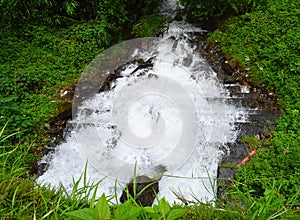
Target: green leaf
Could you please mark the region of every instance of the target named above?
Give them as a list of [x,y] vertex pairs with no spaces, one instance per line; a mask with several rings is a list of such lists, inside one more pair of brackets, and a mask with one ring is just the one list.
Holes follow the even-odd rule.
[[95,209],[91,208],[86,208],[82,209],[79,210],[73,211],[66,213],[66,215],[72,219],[77,220],[93,220],[97,219],[97,215],[95,211]]
[[105,194],[102,194],[102,195],[98,201],[95,208],[95,211],[98,217],[97,219],[102,220],[106,220],[111,218],[111,213],[109,205],[107,200],[106,199]]
[[161,199],[160,198],[159,204],[160,210],[162,213],[164,217],[166,217],[168,212],[172,209],[171,208],[170,206],[164,197]]
[[147,206],[142,208],[144,209],[143,210],[147,212],[148,213],[155,213],[155,212],[154,208]]
[[174,220],[179,218],[185,214],[186,210],[184,209],[173,209],[169,211],[167,217],[168,220]]
[[160,211],[160,207],[158,205],[154,205],[153,208],[153,209],[155,213],[159,213]]
[[131,202],[130,200],[129,200],[124,203],[118,206],[116,210],[115,211],[114,219],[119,220],[135,220],[139,216],[143,209],[142,208],[138,206],[134,206]]
[[146,206],[147,207],[143,207],[143,209],[147,214],[147,218],[150,219],[160,219],[159,216],[160,218],[159,210],[157,206],[152,207]]

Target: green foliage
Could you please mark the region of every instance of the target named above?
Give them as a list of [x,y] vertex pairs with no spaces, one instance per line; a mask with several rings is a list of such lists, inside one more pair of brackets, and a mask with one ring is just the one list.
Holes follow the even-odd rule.
[[[136,192],[137,188],[136,175],[136,165],[134,170],[133,187],[133,195],[130,194],[128,188],[124,189],[127,193],[128,200],[121,204],[114,206],[112,210],[109,204],[109,199],[107,199],[103,193],[99,199],[95,206],[92,199],[90,203],[90,207],[65,213],[67,216],[75,220],[81,220],[88,219],[86,220],[101,219],[115,219],[119,220],[152,219],[159,219],[174,220],[179,218],[184,215],[185,209],[172,207],[169,205],[165,198],[158,200],[158,204],[151,207],[143,207],[138,204],[136,200],[140,193],[147,189],[151,184],[144,187],[140,192]],[[75,188],[74,193],[78,190]],[[76,183],[74,187],[76,188]]]
[[[154,1],[152,5],[147,1],[122,1],[94,0],[90,1],[80,0],[67,0],[61,1],[51,0],[26,1],[22,0],[1,0],[0,4],[1,28],[0,40],[1,44],[0,57],[0,120],[1,136],[6,138],[1,139],[0,154],[0,214],[1,218],[33,218],[43,219],[50,216],[55,219],[61,219],[65,212],[88,207],[86,195],[91,194],[87,185],[82,189],[78,188],[78,182],[74,182],[75,190],[71,196],[66,198],[66,191],[62,188],[56,192],[46,187],[36,187],[32,176],[36,171],[36,162],[40,156],[41,143],[45,137],[44,130],[49,119],[54,116],[61,102],[60,90],[72,88],[78,79],[86,65],[103,50],[127,36],[126,32],[131,33],[131,26],[139,16],[134,15],[131,20],[130,14],[138,11],[140,15],[152,12],[160,1]],[[136,3],[136,7],[130,7]]]
[[[271,178],[269,180],[272,184],[270,188],[264,190],[260,197],[255,197],[252,195],[252,191],[241,191],[240,189],[243,184],[239,182],[235,182],[232,186],[231,190],[227,192],[224,198],[227,202],[224,203],[233,205],[234,210],[240,210],[239,214],[240,218],[251,219],[274,219],[279,217],[282,219],[297,219],[297,215],[295,215],[293,210],[295,205],[297,204],[295,197],[290,197],[289,199],[285,199],[283,195],[280,194],[280,187],[281,186],[277,187],[279,183]],[[229,208],[225,206],[224,208]]]
[[4,97],[0,97],[0,112],[3,111],[14,111],[14,112],[18,111],[18,107],[16,103],[13,101],[16,101],[18,97],[17,96],[9,95],[11,96]]
[[141,18],[133,27],[132,34],[136,37],[149,37],[158,36],[162,34],[166,31],[166,27],[168,20],[169,19],[163,16],[152,15],[148,15]]
[[225,17],[244,14],[250,12],[254,10],[259,6],[266,6],[267,0],[205,0],[201,1],[195,0],[181,0],[181,3],[186,6],[188,13],[188,19],[193,22],[204,20],[210,17]]
[[140,17],[147,14],[152,13],[159,4],[160,0],[151,1],[151,2],[144,0],[117,0],[113,1],[105,0],[92,0],[88,1],[84,0],[39,0],[35,1],[17,0],[2,0],[0,3],[1,25],[3,29],[10,29],[24,27],[24,25],[33,24],[37,25],[41,24],[59,27],[65,27],[81,21],[99,20],[110,24],[112,30],[117,28],[118,32],[123,25],[124,27],[125,22],[133,22]]
[[[1,97],[0,104],[0,126],[4,124],[9,117],[11,121],[7,133],[19,130],[29,129],[28,133],[35,133],[42,130],[46,121],[54,115],[60,102],[59,91],[64,88],[72,86],[79,77],[85,66],[101,51],[131,34],[131,26],[139,16],[127,17],[137,11],[140,16],[152,12],[160,1],[154,1],[152,5],[148,1],[120,0],[116,1],[100,0],[91,1],[75,0],[66,0],[62,1],[52,0],[41,0],[32,2],[20,0],[1,1],[0,9],[3,13],[1,19],[2,31],[0,37],[2,48],[0,52],[0,93]],[[59,29],[53,28],[53,26],[62,27]]]
[[[267,88],[276,88],[276,94],[280,96],[282,108],[294,108],[296,109],[300,107],[300,101],[298,88],[300,79],[299,70],[300,57],[299,53],[300,43],[300,27],[298,22],[300,14],[299,1],[273,1],[268,10],[258,10],[254,13],[249,13],[239,17],[233,17],[226,22],[224,30],[220,30],[212,35],[210,39],[219,41],[223,48],[224,52],[234,60],[240,61],[242,67],[250,69],[252,78],[258,83]],[[246,57],[250,58],[250,61],[246,59]]]
[[1,40],[3,44],[3,48],[0,52],[0,58],[1,62],[0,69],[1,73],[0,78],[0,83],[1,105],[0,112],[1,110],[0,126],[3,125],[9,117],[11,121],[7,130],[10,134],[17,129],[19,130],[30,129],[29,132],[33,132],[37,129],[43,129],[44,121],[53,116],[60,102],[59,91],[66,86],[73,84],[76,79],[80,76],[83,69],[97,54],[111,43],[109,34],[105,30],[104,24],[93,22],[82,24],[75,25],[70,28],[61,30],[61,32],[50,31],[45,27],[30,27],[22,34],[22,38],[2,33]]
[[249,148],[252,149],[256,149],[262,146],[260,145],[262,144],[260,140],[258,138],[250,136],[244,136],[241,138],[241,142],[248,144]]
[[[172,220],[177,219],[181,217],[185,214],[186,210],[181,208],[175,208],[170,206],[165,199],[166,198],[162,198],[162,199],[158,201],[158,205],[154,205],[152,209],[153,209],[154,213],[153,213],[151,209],[150,212],[151,213],[155,215],[151,215],[151,218],[155,219],[156,215],[155,214],[159,214],[163,217],[160,219]],[[149,213],[149,208],[148,211]],[[161,218],[156,218],[159,219]]]
[[[3,128],[0,134],[0,149],[6,148],[5,153],[0,152],[0,191],[1,195],[0,200],[0,212],[1,219],[30,219],[34,218],[39,219],[44,219],[50,216],[53,219],[63,219],[67,211],[76,210],[86,208],[96,200],[96,193],[99,183],[91,183],[87,180],[86,173],[86,169],[80,178],[73,182],[74,188],[70,195],[68,195],[63,187],[54,190],[41,185],[37,185],[34,181],[34,177],[29,173],[27,156],[31,155],[30,150],[32,146],[28,143],[23,143],[13,148],[13,146],[5,146],[5,139],[13,137],[13,134],[7,136],[3,135]],[[83,188],[78,186],[83,184]]]
[[137,205],[133,200],[129,200],[124,203],[117,206],[112,211],[104,194],[103,194],[98,201],[94,207],[82,209],[66,213],[66,215],[72,219],[77,220],[92,220],[99,219],[103,220],[107,219],[128,220],[133,219],[131,220],[140,219],[158,219],[173,220],[177,219],[181,217],[186,213],[185,209],[181,208],[171,208],[169,204],[166,201],[164,197],[158,201],[158,205],[154,205],[153,207],[141,207]]
[[[1,218],[8,219],[66,219],[67,217],[73,219],[127,219],[196,219],[263,219],[280,217],[284,219],[289,218],[296,219],[300,217],[294,210],[298,204],[296,199],[300,192],[299,191],[293,196],[286,200],[280,193],[280,187],[276,188],[277,184],[275,180],[270,189],[265,190],[261,198],[252,197],[252,191],[243,191],[239,190],[242,183],[237,182],[232,186],[233,190],[229,191],[222,201],[218,200],[214,204],[196,204],[192,206],[180,206],[176,205],[170,206],[164,198],[160,199],[154,207],[141,207],[135,202],[133,198],[122,204],[114,206],[110,205],[110,198],[103,195],[97,200],[96,195],[99,183],[90,183],[87,178],[87,166],[79,179],[73,181],[73,190],[69,196],[63,187],[55,190],[51,190],[47,187],[35,184],[28,172],[24,159],[28,153],[29,143],[24,146],[18,145],[18,147],[13,149],[8,149],[5,154],[0,154],[0,165],[2,169],[0,171],[0,204]],[[0,133],[0,148],[3,148],[4,139],[10,138],[3,135],[3,128]],[[10,161],[10,157],[14,158],[14,161]],[[27,151],[19,150],[21,149],[27,149]]]
[[[37,187],[32,178],[32,165],[39,155],[38,134],[40,136],[48,119],[54,115],[60,103],[59,91],[74,84],[87,64],[100,52],[112,44],[133,33],[141,37],[151,35],[159,29],[163,19],[152,16],[139,17],[151,13],[159,1],[146,1],[128,0],[122,1],[94,0],[90,1],[78,0],[40,0],[36,1],[14,0],[1,0],[0,5],[1,26],[0,75],[0,206],[1,218],[14,219],[30,218],[39,219],[64,219],[67,213],[75,213],[74,218],[81,213],[108,219],[137,219],[237,219],[298,218],[296,209],[299,201],[300,166],[299,162],[300,124],[299,72],[300,68],[299,49],[300,36],[299,21],[299,1],[258,0],[228,1],[219,0],[207,1],[182,0],[195,19],[203,19],[203,16],[216,16],[239,15],[228,20],[220,30],[211,35],[211,40],[220,42],[225,53],[234,60],[238,60],[244,69],[249,68],[251,76],[255,81],[268,88],[274,88],[285,111],[278,123],[268,148],[262,148],[255,138],[244,137],[243,141],[257,149],[257,153],[239,171],[236,176],[237,182],[233,185],[224,201],[216,201],[215,206],[208,204],[198,204],[186,207],[170,206],[164,198],[152,207],[139,207],[133,199],[114,207],[109,206],[109,199],[103,196],[96,202],[95,192],[99,184],[89,184],[84,174],[78,181],[74,181],[74,189],[68,197],[65,189],[52,190],[44,186]],[[79,187],[80,180],[84,182],[84,187]],[[137,24],[132,31],[130,25]],[[54,30],[53,26],[61,28]]]
[[300,164],[298,158],[300,154],[299,144],[300,142],[300,115],[298,110],[294,110],[292,111],[287,111],[282,117],[277,126],[275,134],[271,141],[271,146],[267,149],[259,149],[257,155],[253,156],[252,160],[237,173],[236,179],[245,184],[243,187],[244,191],[254,190],[253,195],[261,196],[264,191],[271,188],[273,183],[270,180],[270,178],[277,179],[275,188],[280,188],[279,193],[287,199],[296,196],[295,199],[298,203],[300,200],[299,192],[300,172]]
[[93,220],[97,219],[102,220],[110,219],[111,215],[110,207],[107,200],[106,199],[105,195],[103,194],[98,201],[95,206],[96,207],[90,208],[86,208],[79,210],[74,211],[66,213],[67,216],[75,220]]
[[[239,187],[242,192],[251,192],[253,198],[259,199],[272,189],[276,188],[282,199],[287,201],[292,197],[298,204],[300,201],[299,193],[300,173],[299,152],[300,134],[300,117],[299,110],[300,106],[299,85],[300,80],[299,67],[300,56],[299,52],[300,44],[300,29],[299,22],[300,12],[299,1],[294,0],[290,1],[268,1],[268,8],[257,8],[255,12],[247,13],[239,17],[232,17],[217,31],[211,34],[210,40],[220,42],[223,50],[227,56],[233,60],[238,61],[244,69],[249,69],[249,73],[253,80],[266,88],[275,90],[281,106],[285,111],[277,123],[276,129],[268,143],[269,148],[258,148],[257,154],[253,156],[251,160],[245,166],[241,167],[236,176],[236,180],[242,183]],[[255,147],[263,144],[253,140],[246,138],[245,142]],[[276,179],[275,184],[272,180]]]

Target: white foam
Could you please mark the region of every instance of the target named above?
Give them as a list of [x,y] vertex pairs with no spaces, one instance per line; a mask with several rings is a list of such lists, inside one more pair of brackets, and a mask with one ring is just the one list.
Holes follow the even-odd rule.
[[[125,143],[119,141],[121,135],[113,126],[111,112],[109,112],[112,108],[118,92],[144,81],[150,73],[160,77],[167,77],[173,80],[185,89],[194,102],[197,116],[197,131],[195,148],[192,154],[183,164],[178,164],[177,169],[167,170],[159,182],[160,191],[158,197],[165,197],[170,202],[180,202],[172,191],[182,196],[187,200],[192,200],[213,201],[216,190],[215,180],[217,175],[217,168],[219,160],[225,152],[221,151],[220,147],[226,143],[235,141],[238,133],[233,123],[246,120],[247,114],[245,109],[228,104],[225,99],[230,98],[227,92],[217,79],[216,74],[204,60],[194,50],[185,38],[175,41],[163,37],[154,52],[140,55],[138,49],[135,53],[146,60],[156,53],[153,69],[148,71],[144,76],[138,76],[142,71],[130,75],[135,66],[125,69],[122,73],[125,77],[117,79],[113,90],[95,95],[85,102],[77,118],[70,122],[76,124],[86,124],[91,123],[95,125],[100,139],[107,148],[94,153],[108,158],[112,154],[118,159],[129,163],[135,161],[146,164],[145,167],[153,165],[158,160],[168,154],[177,143],[182,131],[182,116],[179,109],[186,108],[182,106],[178,106],[166,98],[153,95],[143,97],[135,102],[127,116],[130,128],[138,137],[147,137],[152,131],[151,123],[159,123],[162,117],[166,125],[161,139],[157,140],[159,144],[152,148],[146,149],[133,148]],[[51,157],[51,162],[47,171],[37,179],[39,183],[49,184],[53,187],[58,187],[61,183],[70,194],[72,190],[72,178],[78,179],[83,172],[87,158],[75,139],[79,132],[83,132],[82,136],[86,136],[86,142],[91,144],[93,140],[89,140],[89,129],[95,129],[88,127],[84,129],[73,131],[63,144],[57,146],[55,153]],[[97,182],[103,179],[98,190],[99,197],[103,192],[107,195],[114,195],[116,178],[108,177],[92,165],[88,163],[87,175],[91,182]],[[119,198],[122,190],[126,183],[118,180],[117,191]],[[175,28],[171,34],[178,33],[179,27]],[[86,114],[86,109],[91,109],[90,113]],[[125,105],[127,100],[123,100]]]

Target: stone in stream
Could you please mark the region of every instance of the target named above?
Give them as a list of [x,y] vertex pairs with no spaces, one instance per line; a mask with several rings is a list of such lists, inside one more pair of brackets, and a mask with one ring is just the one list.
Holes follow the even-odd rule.
[[130,73],[133,74],[139,70],[145,69],[153,67],[153,58],[155,57],[152,57],[146,61],[142,60],[144,59],[139,59],[133,60],[122,65],[115,69],[114,72],[107,75],[106,78],[102,84],[99,89],[99,93],[101,92],[108,91],[112,89],[113,89],[112,83],[116,80],[116,79],[124,77],[121,74],[122,71],[126,69],[126,67],[132,64],[136,64],[138,66]]
[[[140,176],[137,176],[135,181],[136,183],[136,192],[135,194],[138,195],[135,199],[136,202],[142,206],[151,206],[156,196],[159,191],[159,187],[158,180],[155,180],[148,177],[144,175]],[[128,194],[130,194],[130,196],[134,198],[134,185],[133,180],[131,180],[127,185],[120,198],[120,201],[123,203],[128,200]]]
[[233,70],[230,65],[226,62],[222,62],[224,63],[221,63],[221,66],[225,73],[231,75],[232,75],[234,71]]
[[114,82],[117,78],[121,78],[122,77],[121,75],[113,74],[109,74],[106,78],[104,82],[100,88],[99,91],[100,92],[108,91],[112,89],[111,85],[113,81]]
[[237,79],[233,76],[225,76],[223,83],[226,84],[233,84],[237,82]]
[[182,21],[183,19],[182,14],[181,16],[178,12],[174,18],[175,21]]

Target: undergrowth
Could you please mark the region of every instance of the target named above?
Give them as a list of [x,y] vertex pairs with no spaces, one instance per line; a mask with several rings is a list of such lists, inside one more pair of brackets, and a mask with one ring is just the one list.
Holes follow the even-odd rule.
[[211,34],[209,40],[213,42],[217,41],[221,46],[228,59],[234,61],[238,61],[242,68],[248,71],[253,81],[266,89],[270,89],[276,93],[278,100],[283,112],[271,137],[268,141],[267,147],[258,146],[257,152],[246,165],[240,168],[235,179],[241,183],[237,187],[244,192],[250,192],[254,199],[259,199],[267,193],[269,189],[276,188],[278,191],[276,196],[284,201],[288,201],[292,198],[298,206],[300,202],[299,190],[300,186],[300,164],[299,160],[300,152],[300,95],[299,90],[300,74],[300,28],[299,24],[300,10],[300,4],[298,0],[286,1],[268,1],[268,7],[260,7],[254,12],[247,13],[243,15],[232,17],[225,22],[218,30]]

